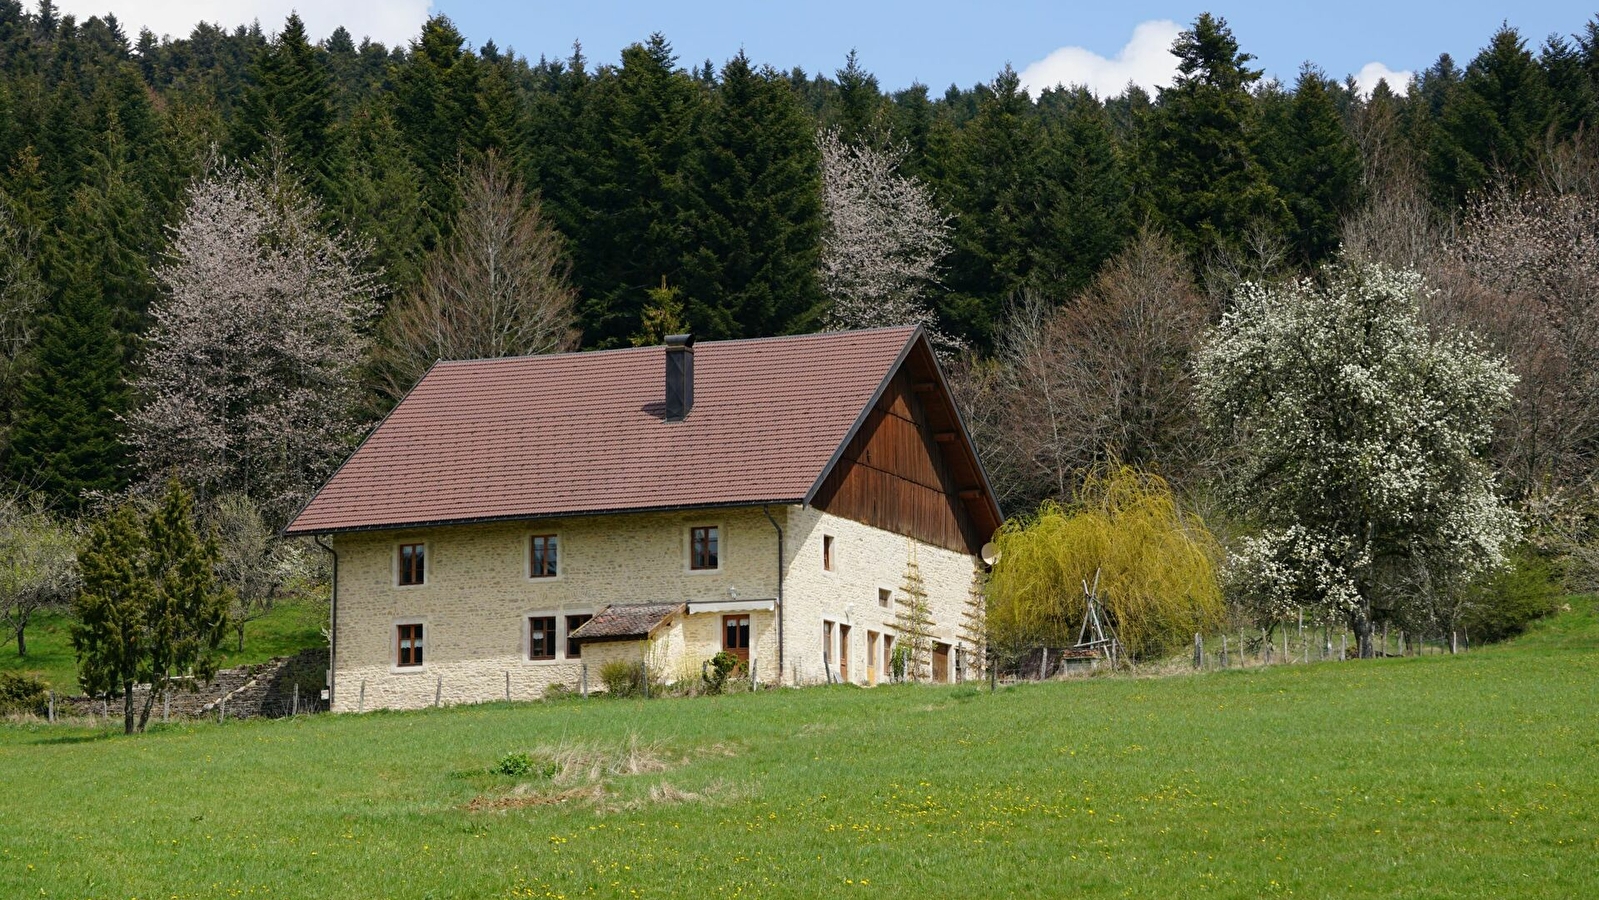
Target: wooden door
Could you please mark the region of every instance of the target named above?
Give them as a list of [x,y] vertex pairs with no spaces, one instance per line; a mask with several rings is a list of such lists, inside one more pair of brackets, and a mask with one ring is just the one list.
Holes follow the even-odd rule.
[[849,669],[850,626],[840,624],[839,629],[839,678],[842,683],[850,683]]
[[932,675],[934,683],[947,683],[950,679],[950,645],[946,643],[934,643],[932,663],[933,671]]
[[892,657],[893,644],[895,639],[893,635],[888,634],[884,634],[882,642],[883,647],[882,654],[882,671],[891,682],[893,678]]
[[748,662],[750,649],[750,616],[746,614],[723,615],[723,650],[736,656],[743,661]]
[[879,668],[878,662],[879,633],[868,629],[866,641],[866,680],[868,685],[877,685]]

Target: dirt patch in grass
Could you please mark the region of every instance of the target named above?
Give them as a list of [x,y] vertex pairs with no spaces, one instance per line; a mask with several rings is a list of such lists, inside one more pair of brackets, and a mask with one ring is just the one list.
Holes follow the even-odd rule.
[[584,803],[601,812],[615,812],[650,805],[708,801],[737,795],[729,785],[719,781],[699,792],[684,790],[666,782],[650,786],[644,794],[627,800],[617,799],[615,788],[626,780],[676,769],[703,758],[736,756],[738,751],[733,745],[720,742],[684,752],[673,752],[660,742],[643,742],[635,734],[624,741],[610,745],[576,742],[542,746],[529,751],[535,773],[549,773],[547,777],[522,778],[508,788],[480,793],[464,806],[468,811],[479,812]]

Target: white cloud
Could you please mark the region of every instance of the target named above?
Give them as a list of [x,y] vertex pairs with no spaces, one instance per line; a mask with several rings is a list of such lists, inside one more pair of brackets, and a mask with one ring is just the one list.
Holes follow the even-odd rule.
[[1151,20],[1137,25],[1128,43],[1112,58],[1107,58],[1081,47],[1069,46],[1054,51],[1044,58],[1027,66],[1020,74],[1021,83],[1036,97],[1041,90],[1052,87],[1082,85],[1100,97],[1117,96],[1131,82],[1153,93],[1157,87],[1170,85],[1177,72],[1177,58],[1169,52],[1182,27],[1170,20]]
[[432,4],[431,0],[284,0],[59,0],[57,8],[82,20],[94,15],[114,14],[131,42],[143,28],[176,38],[186,37],[201,20],[230,29],[258,20],[266,33],[279,32],[289,14],[297,9],[313,41],[325,37],[340,25],[347,27],[358,43],[364,36],[394,47],[418,36]]
[[1410,80],[1414,73],[1410,70],[1394,71],[1381,62],[1369,62],[1355,76],[1358,91],[1363,96],[1369,97],[1379,81],[1385,80],[1389,88],[1397,94],[1402,95],[1407,93]]

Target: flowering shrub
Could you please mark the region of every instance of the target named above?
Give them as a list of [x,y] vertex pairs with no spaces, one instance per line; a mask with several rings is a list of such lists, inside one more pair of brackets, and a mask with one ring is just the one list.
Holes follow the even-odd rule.
[[1308,280],[1277,286],[1245,284],[1197,357],[1198,400],[1213,435],[1238,449],[1230,485],[1233,498],[1260,529],[1243,543],[1231,562],[1231,581],[1267,620],[1304,606],[1346,619],[1367,635],[1374,601],[1390,608],[1419,593],[1457,594],[1472,577],[1501,565],[1518,529],[1514,516],[1497,495],[1494,473],[1484,457],[1496,415],[1508,404],[1515,378],[1502,360],[1483,351],[1469,335],[1429,332],[1419,316],[1427,291],[1419,274],[1364,264],[1329,268],[1320,282]]

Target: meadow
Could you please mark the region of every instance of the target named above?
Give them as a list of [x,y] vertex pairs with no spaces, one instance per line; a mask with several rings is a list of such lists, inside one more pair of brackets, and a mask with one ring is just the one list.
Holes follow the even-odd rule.
[[689,699],[587,700],[165,727],[134,738],[89,729],[26,723],[0,724],[0,896],[73,898],[1090,896],[1169,897],[1587,897],[1599,892],[1599,613],[1588,599],[1513,642],[1456,656],[1302,664],[1156,678],[1092,678],[989,690],[975,686],[828,687]]

